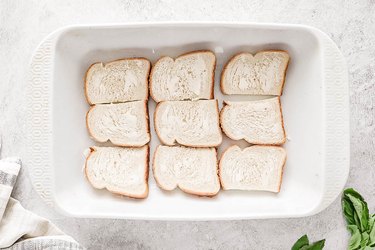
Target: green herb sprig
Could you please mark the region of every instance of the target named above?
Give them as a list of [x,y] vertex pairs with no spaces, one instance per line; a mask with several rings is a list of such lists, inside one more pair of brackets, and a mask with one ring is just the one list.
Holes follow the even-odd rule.
[[345,219],[348,225],[347,227],[351,234],[348,249],[351,250],[370,250],[375,248],[375,214],[371,215],[369,214],[369,210],[367,204],[361,195],[356,191],[352,188],[349,188],[344,191],[342,199],[342,207]]
[[[349,189],[344,190],[342,198],[342,208],[345,219],[347,223],[347,228],[351,235],[349,242],[348,250],[375,250],[375,214],[370,215],[367,203],[361,195],[356,191],[352,188],[347,188]],[[307,235],[304,235],[294,244],[291,250],[322,250],[324,247],[325,240],[318,241],[311,244],[309,242]]]
[[310,244],[307,235],[305,235],[303,236],[297,240],[297,242],[292,246],[291,250],[321,250],[324,248],[325,240],[325,239],[315,242]]

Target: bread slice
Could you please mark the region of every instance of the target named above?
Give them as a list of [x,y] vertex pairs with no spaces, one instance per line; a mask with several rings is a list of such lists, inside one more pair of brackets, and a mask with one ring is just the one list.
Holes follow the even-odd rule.
[[237,102],[225,102],[220,114],[220,121],[223,132],[231,139],[236,140],[244,139],[251,144],[260,144],[279,145],[284,143],[286,139],[283,123],[283,120],[280,101],[280,97],[278,97],[257,101]]
[[140,148],[107,147],[90,147],[90,154],[86,157],[85,170],[85,174],[88,180],[94,188],[101,189],[105,188],[110,192],[134,198],[146,198],[148,195],[148,176],[149,146],[144,146]]
[[220,191],[220,184],[217,172],[217,165],[216,148],[190,148],[178,146],[163,146],[159,145],[155,152],[153,162],[153,171],[154,177],[159,187],[165,190],[174,190],[177,186],[184,192],[201,196],[214,196]]
[[150,79],[150,93],[153,99],[157,102],[171,100],[186,100],[209,99],[213,99],[214,81],[214,73],[216,61],[216,58],[213,52],[209,51],[195,51],[180,56],[175,59],[168,57],[163,57],[158,60],[152,69]]
[[150,62],[144,58],[130,58],[128,59],[122,59],[103,64],[105,63],[96,63],[90,66],[85,77],[85,92],[87,101],[90,105],[97,104],[123,102],[141,100],[148,100],[148,79],[151,66]]
[[176,142],[182,145],[196,147],[212,147],[220,145],[222,141],[222,134],[219,125],[219,113],[217,100],[201,100],[199,101],[170,101],[160,102],[155,109],[154,120],[156,133],[163,144],[170,145],[175,145]]
[[280,96],[282,93],[287,68],[289,60],[289,54],[285,51],[261,51],[254,56],[249,53],[240,53],[231,58],[222,71],[221,82],[221,89],[224,94],[257,95],[273,95]]
[[147,104],[147,101],[136,101],[132,102],[115,104],[100,104],[92,106],[88,112],[86,117],[88,130],[93,139],[99,142],[105,142],[109,140],[114,144],[120,146],[125,146],[138,147],[147,144],[150,140],[150,139]]
[[223,154],[220,160],[219,167],[219,173],[221,184],[224,190],[238,189],[241,190],[260,190],[274,192],[279,192],[282,180],[283,167],[284,167],[286,160],[286,152],[282,147],[270,146],[251,146],[242,150],[237,146],[235,145],[228,148]]

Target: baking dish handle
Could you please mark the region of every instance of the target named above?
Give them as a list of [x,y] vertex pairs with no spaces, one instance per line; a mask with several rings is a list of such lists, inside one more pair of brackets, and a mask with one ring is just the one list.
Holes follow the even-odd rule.
[[43,40],[34,52],[31,61],[29,75],[29,82],[27,90],[27,122],[26,126],[27,144],[26,146],[27,150],[23,161],[28,170],[30,178],[34,188],[44,201],[50,206],[54,206],[53,197],[53,186],[52,151],[52,115],[51,110],[52,106],[51,102],[52,98],[52,74],[53,66],[52,62],[54,50],[55,42],[57,34],[53,33]]
[[318,31],[323,50],[324,84],[324,95],[323,100],[325,109],[324,113],[325,129],[324,157],[325,159],[324,194],[321,203],[316,212],[322,211],[330,205],[339,195],[342,191],[348,178],[350,162],[350,151],[349,102],[348,71],[344,57],[334,42],[323,32]]

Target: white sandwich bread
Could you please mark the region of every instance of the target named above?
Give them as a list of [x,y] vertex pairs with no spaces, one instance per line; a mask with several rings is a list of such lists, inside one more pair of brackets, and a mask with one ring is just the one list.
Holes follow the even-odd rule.
[[239,140],[243,139],[252,144],[280,145],[284,143],[286,139],[281,108],[280,99],[278,96],[273,98],[255,101],[237,102],[231,102],[225,101],[222,109],[220,113],[220,122],[223,132],[230,138],[234,140]]
[[90,67],[86,73],[85,80],[85,92],[87,101],[91,105],[95,104],[112,103],[132,101],[143,100],[148,100],[148,79],[151,66],[150,62],[144,58],[130,58],[128,59],[122,59],[106,63],[96,63],[90,66]]
[[286,160],[286,152],[282,147],[272,146],[254,146],[248,147],[242,150],[236,145],[235,145],[228,148],[223,154],[220,160],[219,167],[219,173],[221,184],[224,190],[229,190],[233,189],[242,190],[254,190],[275,192],[279,192],[281,186],[283,170]]
[[160,188],[166,190],[173,190],[178,187],[183,191],[190,194],[201,196],[214,196],[220,191],[220,183],[217,171],[217,157],[215,148],[192,148],[177,146],[165,146],[159,145],[155,152],[153,162],[153,172],[155,180]]
[[147,146],[139,148],[107,147],[90,147],[90,154],[86,157],[85,170],[85,174],[88,180],[93,187],[99,189],[104,189],[104,188],[113,193],[135,198],[146,198],[148,195],[148,175],[149,147]]
[[285,51],[278,51],[263,51],[259,52],[253,56],[251,53],[240,53],[231,58],[225,66],[221,76],[221,89],[224,94],[255,95],[272,95],[281,96],[285,80],[285,76],[289,61],[289,54]]
[[159,59],[153,67],[150,76],[150,94],[156,102],[174,100],[186,100],[209,99],[213,99],[214,89],[214,75],[216,60],[214,53],[210,51],[194,51],[180,56],[175,59],[168,57],[163,57]]
[[174,145],[177,143],[181,145],[196,147],[212,147],[220,145],[222,141],[222,135],[219,123],[219,113],[217,100],[201,100],[199,101],[169,101],[161,102],[156,106],[154,117],[155,130],[161,142],[167,145]]
[[104,142],[111,141],[114,145],[123,146],[138,147],[147,144],[150,140],[148,113],[147,101],[135,101],[133,102],[115,104],[100,104],[92,106],[88,112],[86,118],[87,128],[92,138],[98,142]]

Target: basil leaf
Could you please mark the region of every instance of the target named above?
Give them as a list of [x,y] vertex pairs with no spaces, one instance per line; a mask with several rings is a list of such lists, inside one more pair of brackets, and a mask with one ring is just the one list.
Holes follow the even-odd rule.
[[362,249],[360,250],[374,250],[374,248],[369,246],[367,246]]
[[368,246],[375,247],[375,214],[374,214],[370,217],[369,222],[369,229],[368,231],[369,235],[369,239]]
[[348,249],[351,250],[356,250],[360,247],[361,243],[361,235],[359,230],[357,226],[355,225],[348,225],[347,227],[351,234],[352,235],[350,239]]
[[291,250],[299,250],[304,246],[305,246],[309,245],[309,241],[307,235],[303,235],[302,237],[298,239],[294,245],[292,246]]
[[359,220],[356,214],[353,206],[349,198],[345,196],[344,196],[342,200],[342,205],[345,219],[346,219],[348,225],[355,225],[359,226],[359,223],[357,223]]
[[309,241],[307,235],[305,235],[298,239],[297,242],[293,245],[291,250],[321,250],[324,248],[325,240],[325,239],[315,242],[309,245]]
[[367,232],[363,232],[365,233],[362,233],[361,238],[361,244],[360,242],[361,249],[367,246],[367,244],[368,246],[369,236]]
[[300,249],[301,250],[322,250],[324,247],[325,243],[325,239],[315,242],[308,246],[306,246]]
[[[347,210],[348,214],[344,214],[346,218],[348,216],[347,215],[352,217],[352,219],[348,218],[347,219],[348,224],[351,225],[355,224],[361,232],[364,232],[368,230],[369,214],[368,208],[367,204],[361,195],[353,189],[349,188],[344,191],[344,195],[343,204]],[[349,203],[353,206],[351,206],[346,203]]]
[[369,213],[368,211],[367,204],[364,202],[349,194],[348,195],[348,196],[353,205],[354,208],[358,218],[359,218],[359,225],[360,225],[359,229],[363,232],[367,230],[368,228]]

